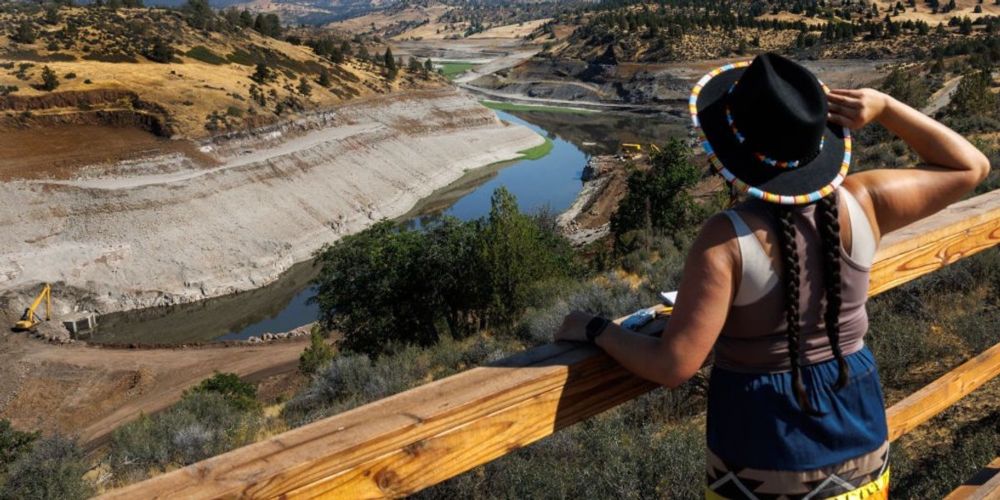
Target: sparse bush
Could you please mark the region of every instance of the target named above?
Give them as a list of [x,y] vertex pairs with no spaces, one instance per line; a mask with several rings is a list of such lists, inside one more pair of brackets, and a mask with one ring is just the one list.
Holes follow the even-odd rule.
[[89,467],[83,452],[75,440],[59,435],[39,439],[33,444],[30,451],[24,453],[10,465],[6,479],[0,487],[0,499],[37,499],[68,500],[89,498],[94,492],[93,486],[84,477]]
[[217,377],[214,383],[206,384],[184,395],[180,402],[159,414],[141,417],[118,428],[112,434],[108,462],[116,483],[123,484],[144,479],[151,472],[162,471],[170,467],[187,465],[256,441],[261,425],[261,412],[257,404],[252,405],[244,400],[245,389]]

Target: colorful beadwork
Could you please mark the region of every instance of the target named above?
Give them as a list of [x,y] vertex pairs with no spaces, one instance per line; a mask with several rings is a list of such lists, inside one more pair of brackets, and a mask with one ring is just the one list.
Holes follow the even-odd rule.
[[[751,152],[759,162],[778,168],[791,169],[798,167],[801,161],[797,160],[785,161],[774,159],[758,152]],[[736,139],[741,144],[745,143],[745,137],[738,129],[733,118],[730,106],[726,103],[724,110],[728,126]],[[825,144],[825,137],[821,137],[821,141],[818,149],[820,152]],[[730,88],[727,93],[731,95],[736,86],[735,82]]]
[[[791,205],[798,205],[812,203],[834,192],[841,184],[849,171],[852,147],[850,130],[844,126],[844,157],[838,175],[828,184],[820,189],[807,194],[792,196],[770,193],[749,185],[739,179],[734,175],[719,161],[701,127],[697,114],[697,99],[704,86],[713,78],[726,71],[748,67],[752,61],[748,60],[728,64],[716,68],[708,72],[696,83],[689,98],[689,109],[694,127],[698,134],[699,141],[708,158],[713,171],[720,175],[740,192],[767,202]],[[824,83],[820,82],[825,92],[829,93],[829,89]]]

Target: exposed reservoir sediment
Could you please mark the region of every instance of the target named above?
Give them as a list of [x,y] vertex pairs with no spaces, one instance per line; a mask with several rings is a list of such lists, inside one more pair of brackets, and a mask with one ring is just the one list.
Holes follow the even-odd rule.
[[257,134],[235,137],[202,148],[219,159],[215,166],[199,166],[176,155],[124,163],[98,173],[67,180],[16,179],[0,184],[0,224],[11,236],[0,251],[0,295],[31,294],[40,282],[56,282],[64,295],[73,294],[76,304],[105,313],[115,311],[190,302],[264,286],[323,245],[383,218],[399,217],[432,192],[455,181],[471,169],[518,157],[518,152],[542,144],[545,139],[526,127],[505,123],[473,99],[452,89],[396,95],[391,98],[356,102]]

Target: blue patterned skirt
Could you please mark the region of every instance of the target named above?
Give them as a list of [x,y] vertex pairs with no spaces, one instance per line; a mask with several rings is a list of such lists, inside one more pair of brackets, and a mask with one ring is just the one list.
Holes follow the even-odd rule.
[[770,373],[741,373],[713,367],[710,381],[707,418],[707,481],[706,498],[825,498],[847,496],[854,498],[885,498],[888,492],[888,437],[883,395],[874,358],[866,347],[846,357],[850,371],[849,383],[841,389],[835,389],[838,373],[837,362],[832,360],[802,367],[802,376],[812,406],[822,414],[815,417],[800,410],[792,389],[790,372]]

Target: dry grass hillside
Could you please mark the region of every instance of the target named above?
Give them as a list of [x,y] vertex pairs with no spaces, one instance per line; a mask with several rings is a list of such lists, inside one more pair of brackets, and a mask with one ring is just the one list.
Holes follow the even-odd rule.
[[376,34],[384,38],[399,40],[482,38],[525,38],[557,14],[573,12],[582,2],[577,1],[497,2],[466,3],[452,0],[414,0],[364,15],[327,24],[329,28],[348,33]]
[[793,53],[806,58],[868,58],[911,57],[922,60],[930,48],[995,33],[1000,25],[1000,5],[994,0],[941,0],[935,9],[925,0],[898,2],[883,1],[862,3],[835,0],[804,7],[802,3],[778,0],[766,6],[757,3],[717,2],[703,0],[684,5],[658,5],[640,2],[624,2],[619,6],[599,6],[556,18],[552,23],[542,24],[529,38],[544,45],[547,53],[562,57],[585,60],[608,59],[612,49],[617,60],[641,62],[688,61],[772,51]]
[[181,11],[153,9],[60,8],[56,11],[18,12],[8,4],[0,16],[0,130],[68,123],[135,125],[160,135],[193,138],[270,123],[313,109],[328,107],[352,99],[402,89],[439,86],[444,83],[434,76],[407,73],[403,67],[396,79],[387,78],[383,67],[348,56],[338,64],[315,53],[309,46],[293,44],[237,26],[221,29],[223,18],[218,15],[215,30],[192,28],[189,16]]

